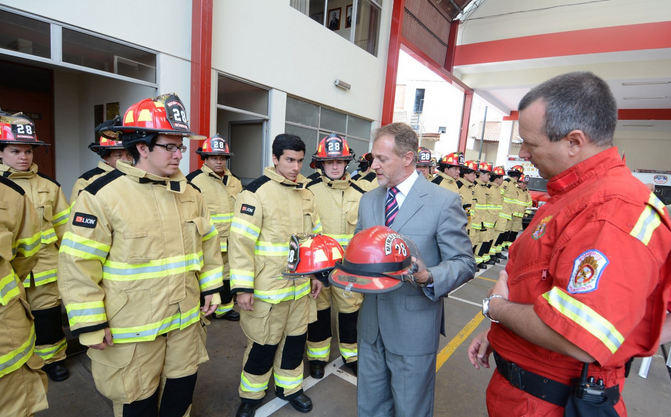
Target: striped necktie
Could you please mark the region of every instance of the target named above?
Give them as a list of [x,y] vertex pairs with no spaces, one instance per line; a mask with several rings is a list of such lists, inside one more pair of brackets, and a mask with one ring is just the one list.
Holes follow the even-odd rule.
[[395,187],[390,187],[388,191],[385,204],[385,225],[390,228],[398,212],[399,208],[396,198],[396,194],[400,191]]

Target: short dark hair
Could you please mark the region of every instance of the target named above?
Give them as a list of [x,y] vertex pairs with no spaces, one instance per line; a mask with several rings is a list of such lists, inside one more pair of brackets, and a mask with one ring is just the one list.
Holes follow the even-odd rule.
[[538,100],[542,100],[546,106],[544,134],[553,142],[559,141],[574,129],[581,130],[592,143],[599,146],[606,146],[611,145],[617,121],[617,106],[611,90],[605,81],[590,72],[573,72],[558,76],[546,81],[529,91],[519,103],[519,111],[523,110]]
[[402,156],[410,151],[414,153],[413,163],[417,163],[418,138],[416,133],[411,126],[405,123],[398,122],[396,123],[392,123],[377,129],[374,135],[374,141],[378,140],[381,136],[390,135],[394,137],[394,151],[398,156]]
[[273,142],[272,147],[272,151],[274,156],[278,159],[281,157],[285,150],[289,150],[298,152],[302,151],[305,155],[306,147],[304,143],[299,136],[284,133],[276,136]]
[[[143,141],[138,141],[130,146],[124,147],[132,157],[135,164],[139,162],[140,158],[139,152],[137,149],[137,145],[143,143],[147,143]],[[152,152],[154,149],[158,138],[158,134],[154,134],[148,146],[149,151]]]

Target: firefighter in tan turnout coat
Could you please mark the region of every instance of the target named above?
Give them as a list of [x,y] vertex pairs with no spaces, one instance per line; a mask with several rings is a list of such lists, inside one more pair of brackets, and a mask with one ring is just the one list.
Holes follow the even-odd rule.
[[230,290],[230,270],[228,260],[228,240],[233,213],[233,208],[237,195],[242,189],[240,180],[231,174],[226,165],[229,157],[234,156],[227,141],[219,135],[215,135],[206,140],[201,148],[196,151],[201,157],[204,162],[202,168],[190,173],[186,178],[200,189],[210,211],[210,215],[219,233],[221,254],[224,265],[224,286],[220,294],[222,302],[212,317],[234,321],[240,321],[240,314],[233,310],[234,302]]
[[100,133],[108,137],[118,136],[135,161],[135,166],[120,161],[115,171],[98,179],[81,192],[74,205],[59,257],[59,286],[65,304],[72,333],[79,336],[81,343],[90,347],[88,354],[92,362],[92,373],[97,389],[114,403],[115,416],[157,415],[155,410],[177,416],[189,415],[199,364],[208,360],[205,344],[206,333],[201,315],[211,314],[220,302],[219,291],[222,286],[222,264],[218,235],[201,194],[179,171],[179,162],[185,149],[182,139],[195,137],[189,130],[184,106],[176,95],[170,94],[140,101],[125,112],[122,126],[113,126]]
[[35,353],[45,361],[44,369],[53,381],[63,381],[69,377],[68,369],[64,365],[67,344],[61,322],[61,301],[57,286],[57,263],[58,251],[70,211],[69,206],[58,182],[46,175],[38,171],[38,166],[32,162],[34,148],[46,144],[37,139],[33,122],[21,113],[14,115],[3,113],[0,117],[2,125],[2,132],[0,138],[1,175],[13,181],[24,190],[32,202],[40,218],[41,245],[37,264],[23,282],[26,289],[26,296],[35,320],[36,342]]
[[[345,139],[334,134],[322,139],[318,146],[315,158],[317,166],[322,172],[321,176],[306,186],[314,195],[324,234],[333,238],[345,249],[355,230],[358,217],[359,200],[365,191],[353,182],[346,170],[349,161],[354,160],[354,155]],[[334,287],[323,288],[317,299],[317,321],[308,326],[307,356],[310,362],[310,375],[315,378],[323,378],[324,368],[329,359],[332,334],[331,325],[331,305],[335,306],[339,350],[344,362],[356,372],[358,355],[357,346],[357,333],[356,329],[358,312],[364,296],[359,292],[346,299],[342,291]]]
[[39,219],[26,192],[11,180],[0,177],[0,194],[2,198],[0,205],[0,408],[2,416],[11,417],[23,417],[47,408],[47,377],[41,370],[43,362],[39,356],[34,354],[35,344],[35,329],[21,279],[28,275],[38,260],[41,236]]

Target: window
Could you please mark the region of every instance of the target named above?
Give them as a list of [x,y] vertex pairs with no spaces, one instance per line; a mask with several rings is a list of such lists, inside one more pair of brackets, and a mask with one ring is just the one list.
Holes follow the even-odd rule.
[[424,99],[425,89],[416,89],[415,99],[413,108],[413,112],[416,113],[421,113],[423,110]]
[[63,28],[62,32],[63,42],[63,62],[129,77],[152,83],[156,83],[156,54],[131,47],[101,38],[69,29]]
[[380,5],[382,1],[362,0],[358,0],[358,5],[357,12],[355,17],[356,21],[355,30],[355,44],[373,55],[377,56],[377,43],[379,32],[381,9]]
[[[316,150],[318,142],[324,137],[332,133],[345,137],[350,147],[358,157],[368,152],[369,148],[372,125],[370,121],[351,115],[327,108],[292,97],[287,98],[285,131],[300,137],[306,143],[306,157],[301,172],[306,177],[314,171],[309,167],[311,156]],[[356,164],[350,163],[349,168],[350,173],[356,168]]]
[[50,24],[6,11],[0,9],[0,48],[28,54],[44,58],[51,58],[50,41]]
[[377,57],[379,31],[382,0],[290,0],[290,6],[301,12],[320,25],[325,27],[342,37],[346,39]]
[[220,74],[218,78],[217,104],[258,114],[268,116],[268,92],[266,89]]

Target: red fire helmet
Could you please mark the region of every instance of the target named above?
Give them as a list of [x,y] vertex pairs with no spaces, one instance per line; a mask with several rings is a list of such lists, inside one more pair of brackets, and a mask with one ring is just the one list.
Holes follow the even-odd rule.
[[383,226],[375,226],[359,232],[351,239],[345,251],[343,262],[338,262],[329,277],[330,283],[337,287],[350,291],[365,293],[382,293],[394,290],[402,284],[401,275],[409,274],[412,267],[411,247],[404,237],[387,227]]
[[334,268],[336,262],[343,259],[343,250],[340,244],[332,237],[319,234],[317,235],[292,235],[289,245],[289,253],[287,261],[287,270],[282,274],[288,278],[297,278],[322,272],[329,271]]
[[235,156],[230,150],[228,141],[222,137],[218,133],[203,142],[202,148],[198,148],[196,153],[203,156]]
[[459,167],[464,167],[464,154],[461,152],[454,152],[443,156],[438,163],[439,164],[439,168],[443,169],[446,167],[454,166]]
[[93,142],[87,147],[92,151],[96,153],[101,156],[104,156],[104,154],[113,150],[120,150],[124,149],[122,142],[118,141],[111,140],[100,135],[98,142]]
[[473,171],[477,171],[478,169],[478,163],[472,160],[467,160],[469,161],[464,162],[463,168]]
[[45,146],[50,145],[37,139],[37,137],[34,122],[22,113],[11,114],[1,111],[0,112],[0,143],[5,144],[17,144],[39,146]]
[[488,162],[481,162],[478,167],[481,172],[491,173],[492,171],[492,164]]
[[189,129],[189,125],[185,107],[179,98],[174,92],[149,99],[145,99],[130,106],[126,111],[121,125],[117,124],[105,127],[99,134],[114,140],[121,140],[125,146],[142,141],[149,143],[155,134],[182,136],[194,140],[203,140],[207,137],[197,135]]
[[505,175],[505,171],[503,166],[498,166],[493,169],[493,175],[503,176]]
[[524,173],[524,169],[523,166],[519,165],[515,165],[509,169],[507,174],[510,176],[513,175],[521,175]]
[[355,156],[353,151],[350,148],[346,140],[334,133],[322,139],[318,145],[316,154],[313,159],[318,162],[320,161],[335,160],[343,160],[348,161],[353,160]]

